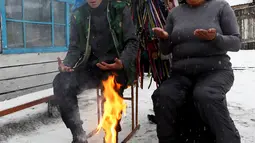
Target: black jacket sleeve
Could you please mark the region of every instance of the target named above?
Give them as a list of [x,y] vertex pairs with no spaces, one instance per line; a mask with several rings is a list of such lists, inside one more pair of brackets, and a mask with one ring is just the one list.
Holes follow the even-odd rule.
[[124,7],[126,8],[123,11],[123,36],[124,46],[123,44],[124,49],[121,54],[120,56],[120,60],[122,61],[124,68],[129,68],[130,62],[133,62],[136,58],[138,50],[138,39],[136,35],[136,29],[134,25],[132,20],[131,13],[128,7]]
[[79,34],[77,27],[76,21],[74,15],[71,16],[70,29],[70,42],[68,51],[66,56],[64,60],[64,65],[65,65],[69,67],[73,67],[80,57],[81,53],[81,51],[79,47],[80,45],[79,46],[80,41]]
[[217,35],[215,39],[213,41],[216,45],[219,48],[226,51],[239,51],[242,45],[240,33],[239,34],[237,19],[235,15],[234,11],[228,3],[226,3],[223,8],[220,15],[220,23],[223,34],[221,34],[217,33]]

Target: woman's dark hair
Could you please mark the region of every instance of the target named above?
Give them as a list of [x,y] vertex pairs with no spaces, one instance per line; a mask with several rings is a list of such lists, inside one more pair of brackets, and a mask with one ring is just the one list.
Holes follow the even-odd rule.
[[[187,4],[186,0],[178,0],[179,4]],[[206,0],[204,1],[208,1],[210,0]]]
[[178,0],[179,4],[186,4],[187,3],[186,0]]

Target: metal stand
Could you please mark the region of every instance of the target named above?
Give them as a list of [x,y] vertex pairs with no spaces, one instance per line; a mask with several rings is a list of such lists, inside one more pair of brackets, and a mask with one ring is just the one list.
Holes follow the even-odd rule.
[[[131,86],[131,97],[124,97],[123,95],[123,99],[126,100],[131,101],[131,110],[132,108],[131,114],[132,128],[130,132],[124,139],[121,143],[125,143],[131,139],[136,132],[140,128],[140,124],[138,124],[138,81],[136,81],[133,83],[135,84]],[[104,99],[102,95],[103,95],[103,92],[101,88],[97,88],[97,104],[98,122],[99,125],[100,121],[100,120],[103,114],[103,109]],[[96,130],[93,130],[93,131],[89,133],[87,137],[89,138],[93,136],[95,134]],[[117,143],[118,143],[118,131],[117,134],[116,139]],[[134,92],[134,87],[135,85],[135,95]]]

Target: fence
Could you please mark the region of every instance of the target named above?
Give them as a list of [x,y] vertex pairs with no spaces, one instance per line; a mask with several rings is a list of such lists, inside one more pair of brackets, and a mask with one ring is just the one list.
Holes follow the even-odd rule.
[[239,28],[244,45],[243,49],[255,49],[255,6],[250,5],[246,4],[248,5],[245,7],[240,7],[242,8],[235,9],[235,14],[236,14],[239,26]]

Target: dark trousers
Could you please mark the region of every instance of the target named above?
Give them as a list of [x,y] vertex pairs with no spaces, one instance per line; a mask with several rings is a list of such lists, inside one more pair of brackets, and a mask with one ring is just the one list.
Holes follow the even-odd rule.
[[[220,70],[216,71],[213,71],[203,74],[196,76],[191,77],[173,73],[170,78],[163,82],[157,90],[155,90],[152,97],[154,101],[154,110],[156,115],[157,121],[157,135],[160,143],[172,143],[179,142],[180,135],[178,123],[178,117],[180,114],[180,110],[186,105],[187,101],[193,101],[193,107],[195,108],[203,122],[208,125],[210,130],[216,138],[216,143],[240,143],[240,137],[239,133],[234,124],[231,118],[227,107],[226,94],[231,88],[233,84],[234,78],[233,71],[225,70]],[[186,112],[186,114],[190,115],[192,119],[192,115]]]
[[125,88],[125,86],[127,82],[126,74],[122,71],[101,71],[99,68],[95,67],[94,68],[80,69],[73,72],[67,73],[59,73],[55,78],[53,82],[53,87],[54,91],[55,101],[59,107],[61,116],[64,123],[65,123],[66,127],[71,129],[71,131],[76,129],[77,128],[81,128],[83,122],[81,121],[79,111],[77,96],[78,94],[87,89],[90,89],[95,88],[100,85],[102,80],[107,80],[108,76],[113,74],[117,74],[116,81],[117,82],[122,85],[122,86],[119,91],[116,91],[121,95],[122,95]]

